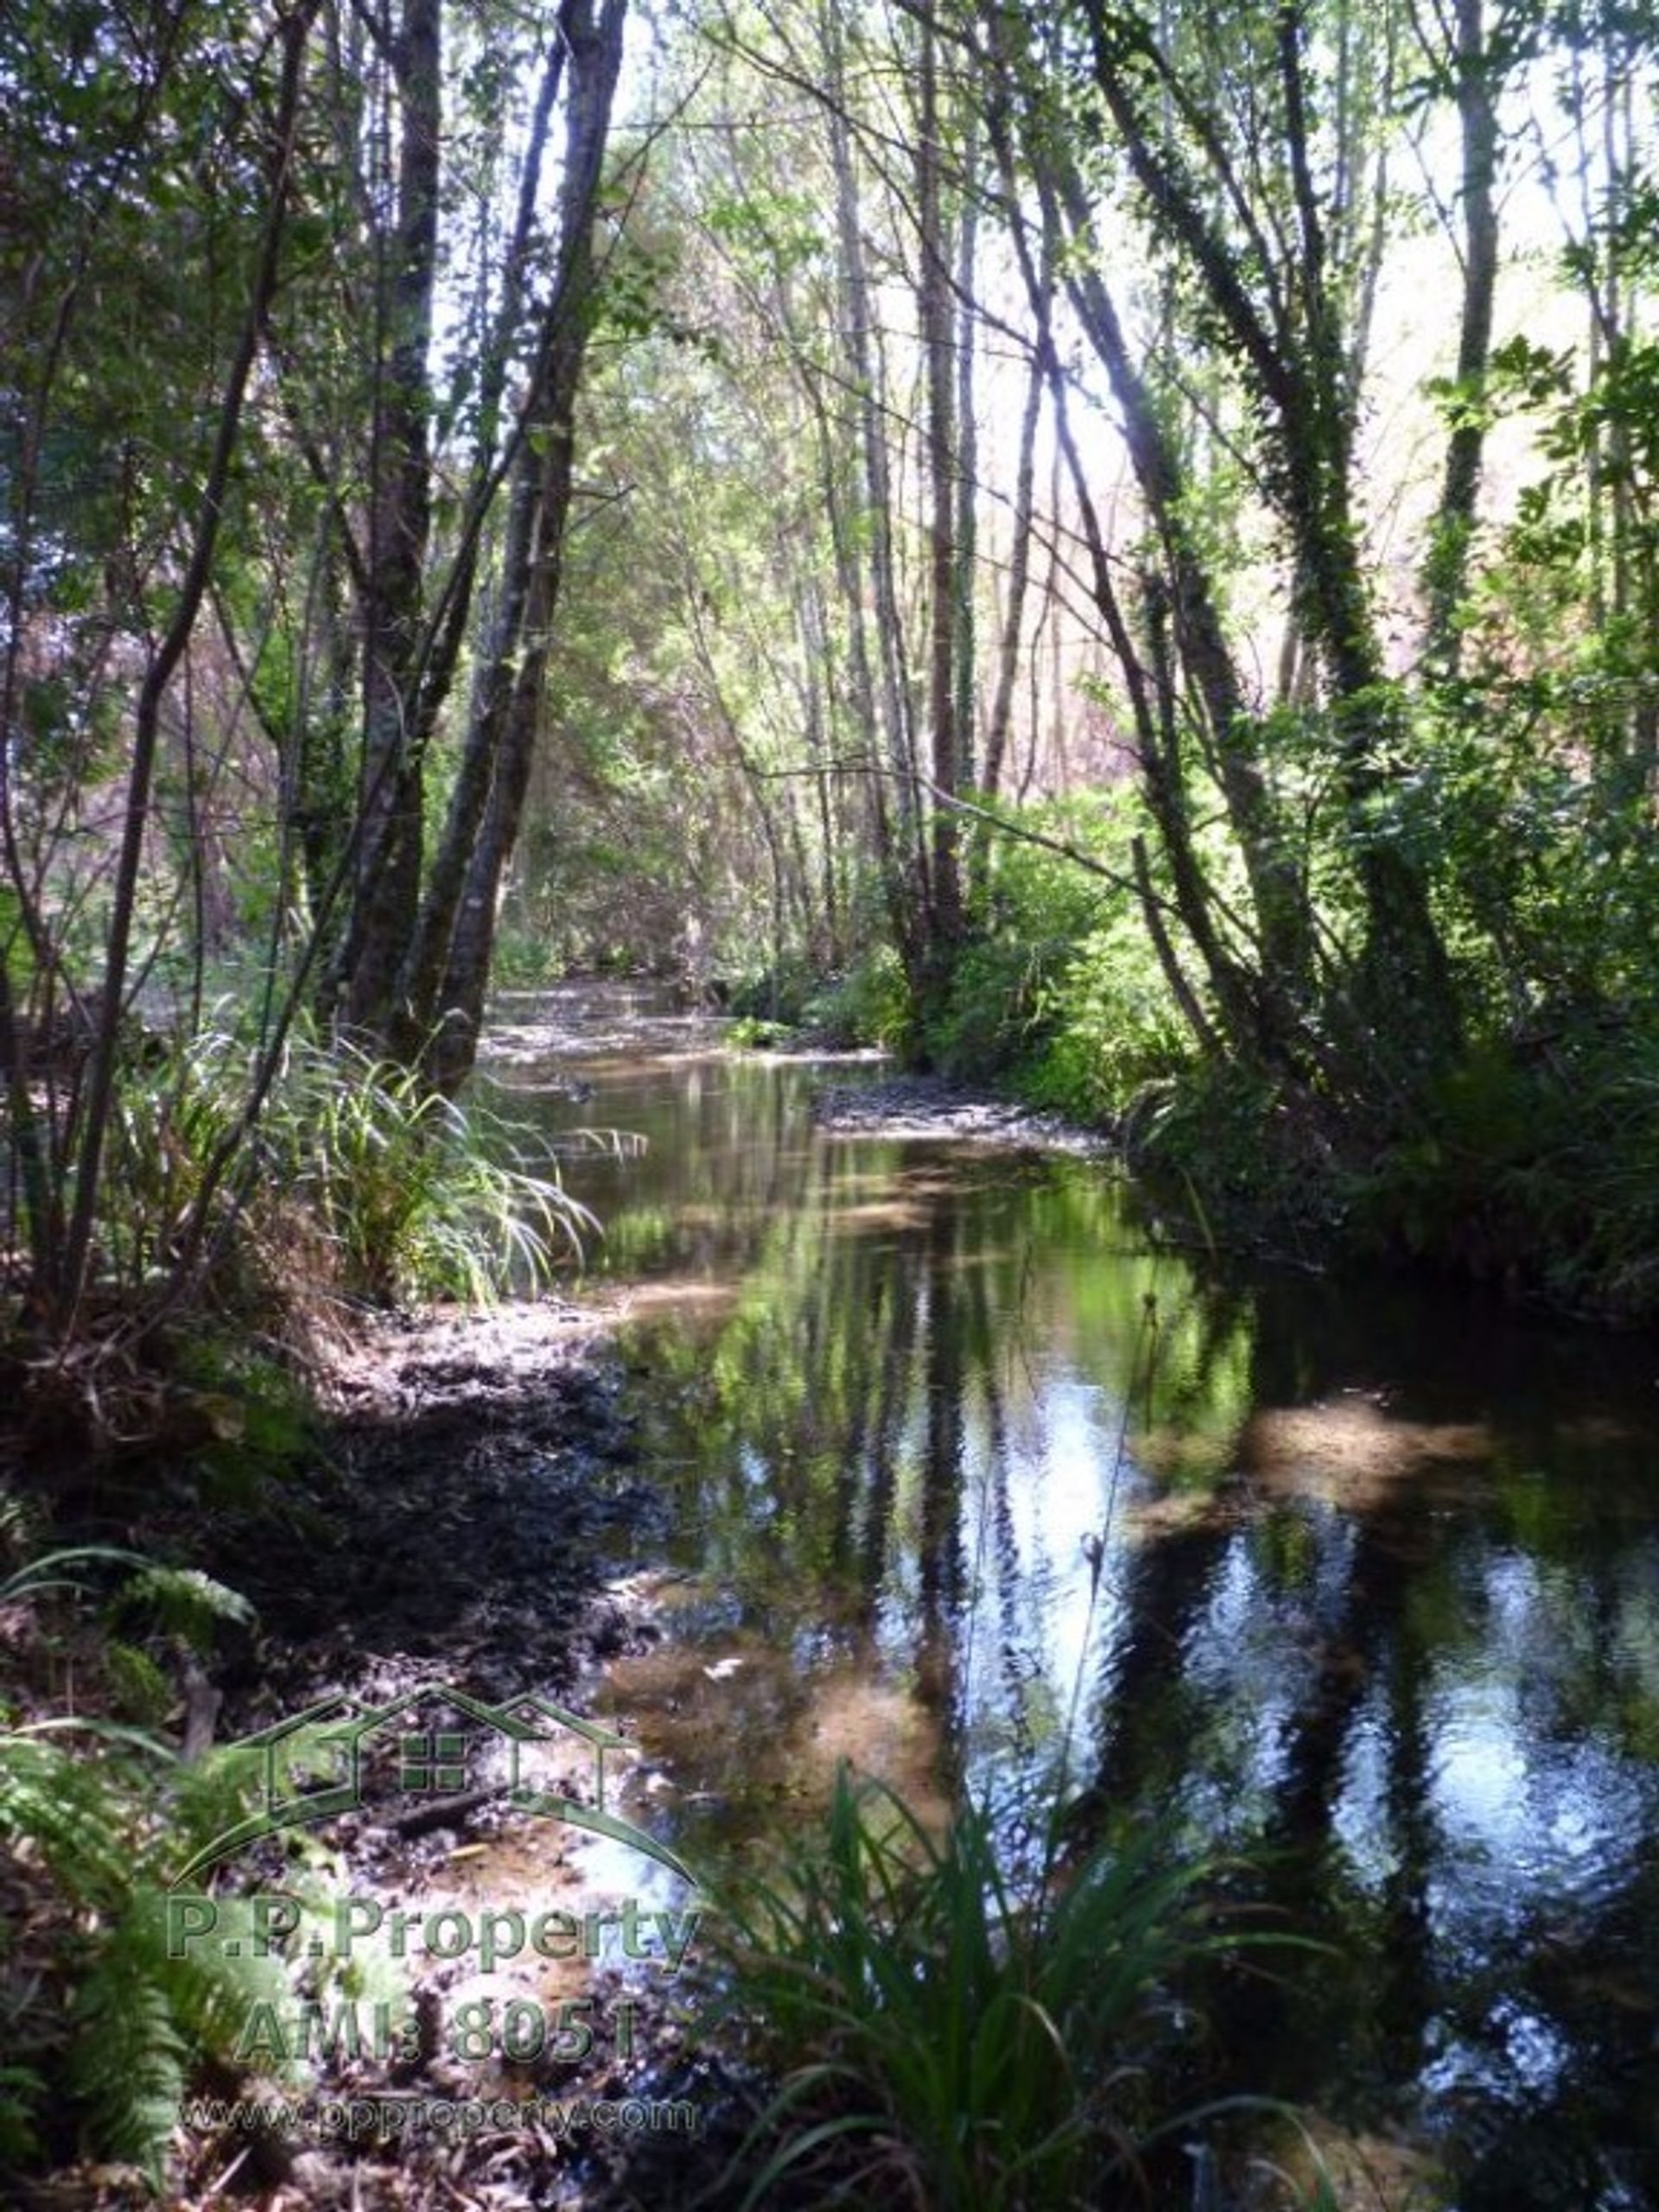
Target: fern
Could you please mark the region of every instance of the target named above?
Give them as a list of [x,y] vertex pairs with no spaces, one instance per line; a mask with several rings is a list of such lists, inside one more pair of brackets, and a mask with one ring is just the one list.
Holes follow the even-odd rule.
[[198,1569],[173,1567],[119,1546],[86,1545],[60,1548],[34,1560],[0,1583],[0,1604],[62,1590],[86,1591],[91,1580],[82,1570],[87,1565],[126,1567],[136,1571],[110,1602],[109,1617],[116,1620],[134,1611],[148,1614],[160,1627],[204,1654],[210,1647],[213,1625],[223,1621],[244,1628],[254,1622],[254,1609],[242,1594]]
[[[42,1862],[67,1902],[92,1924],[73,2012],[69,2079],[93,2142],[105,2153],[140,2165],[157,2178],[192,2070],[204,2058],[231,2063],[255,2004],[282,2007],[292,1994],[283,1960],[255,1940],[250,1903],[222,1899],[214,1941],[168,1955],[164,1880],[185,1854],[233,1823],[247,1809],[251,1764],[231,1752],[186,1769],[168,1748],[138,1730],[108,1722],[67,1721],[0,1734],[0,1834]],[[35,2088],[24,2069],[0,2078],[0,2158],[27,2149]],[[95,1735],[108,1755],[97,1765],[56,1738],[70,1732]]]
[[137,1891],[100,1945],[77,1999],[71,2080],[97,2140],[108,2153],[143,2167],[156,2179],[193,2069],[205,2056],[232,2063],[254,2005],[282,2009],[291,1993],[283,1961],[254,1939],[251,1910],[223,1900],[214,1942],[190,1946],[186,1956],[170,1955],[167,1940],[166,1895],[158,1890]]
[[250,1627],[256,1615],[246,1598],[198,1569],[181,1568],[147,1560],[118,1593],[111,1611],[118,1618],[136,1611],[149,1614],[163,1630],[177,1637],[204,1656],[211,1649],[213,1630],[219,1622]]
[[43,1860],[58,1886],[75,1905],[103,1913],[117,1910],[130,1889],[137,1837],[133,1802],[113,1779],[33,1730],[0,1735],[0,1832],[30,1847]]
[[174,1689],[165,1673],[149,1652],[125,1642],[111,1639],[105,1648],[104,1659],[113,1699],[123,1713],[149,1726],[162,1725],[174,1703]]
[[111,2155],[143,2167],[156,2179],[188,2078],[189,2048],[148,1946],[132,1923],[124,1921],[110,1930],[79,1992],[75,2011],[76,2034],[70,2061],[71,2082],[85,2108],[95,2139]]

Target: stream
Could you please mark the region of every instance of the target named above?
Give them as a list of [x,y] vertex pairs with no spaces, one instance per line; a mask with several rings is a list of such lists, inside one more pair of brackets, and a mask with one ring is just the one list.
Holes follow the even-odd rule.
[[1156,1812],[1195,1848],[1244,1853],[1295,1927],[1326,1945],[1250,1980],[1222,2031],[1243,2088],[1294,2101],[1408,2179],[1358,2200],[1484,2211],[1659,2205],[1659,1360],[1652,1344],[1543,1324],[1473,1290],[1195,1266],[1151,1243],[1120,1179],[1098,1162],[973,1144],[831,1135],[813,1125],[812,1084],[861,1071],[722,1054],[717,1028],[620,990],[575,988],[505,1003],[491,1073],[501,1105],[569,1141],[580,1128],[643,1135],[642,1156],[571,1155],[566,1185],[606,1225],[587,1266],[627,1313],[623,1346],[646,1474],[671,1499],[670,1559],[653,1553],[666,1635],[610,1671],[608,1702],[646,1753],[635,1817],[705,1863],[775,1822],[816,1813],[843,1757],[935,1807],[970,1791],[1016,1820],[1025,1789],[1063,1757],[1099,1834]]

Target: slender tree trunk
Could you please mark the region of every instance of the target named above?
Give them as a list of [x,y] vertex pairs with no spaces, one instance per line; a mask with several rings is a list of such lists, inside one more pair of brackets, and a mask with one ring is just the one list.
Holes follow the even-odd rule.
[[61,1268],[56,1272],[54,1318],[64,1335],[72,1329],[89,1280],[105,1145],[112,1106],[141,868],[150,820],[162,705],[194,633],[212,573],[240,435],[247,391],[278,277],[307,44],[315,6],[313,0],[284,19],[280,34],[281,68],[269,184],[269,207],[253,276],[250,302],[219,401],[213,448],[173,612],[147,665],[139,691],[105,953],[103,995],[90,1065],[73,1202]]
[[883,870],[896,942],[906,971],[913,979],[920,976],[925,939],[924,918],[930,906],[928,856],[922,839],[916,738],[903,662],[905,632],[899,602],[893,539],[893,508],[874,303],[861,230],[858,181],[847,110],[842,22],[838,0],[830,0],[821,15],[830,149],[836,199],[836,225],[848,359],[862,465],[864,513],[868,537],[868,572],[874,625],[871,667],[880,716],[880,739],[891,772],[891,784],[878,776],[877,813],[884,846]]
[[976,718],[978,704],[977,610],[979,435],[976,410],[976,295],[980,204],[979,185],[980,147],[978,106],[969,104],[964,117],[954,289],[956,359],[957,485],[956,543],[955,709],[961,785],[972,787],[977,778]]
[[[956,797],[961,785],[963,734],[959,727],[957,659],[959,632],[957,472],[959,467],[951,292],[941,189],[942,155],[937,37],[931,12],[925,10],[920,25],[918,143],[916,155],[920,262],[918,309],[924,355],[926,425],[925,438],[930,496],[928,616],[931,767],[934,791],[947,800]],[[935,979],[963,931],[958,824],[948,804],[932,810],[926,969]]]
[[1008,743],[1021,647],[1023,619],[1029,581],[1031,542],[1034,505],[1035,448],[1045,384],[1041,352],[1033,348],[1021,419],[1014,487],[1007,602],[1003,609],[995,681],[988,721],[982,780],[988,795],[995,797],[1000,788]]
[[437,275],[442,133],[441,0],[406,0],[391,60],[399,120],[396,217],[380,284],[385,352],[372,439],[367,594],[365,610],[364,741],[359,805],[363,823],[356,898],[350,931],[347,1019],[352,1028],[385,1040],[394,1027],[397,972],[414,925],[419,897],[423,843],[423,764],[416,734],[417,681],[423,634],[425,573],[432,512],[429,362]]
[[574,478],[575,407],[594,312],[597,269],[594,232],[612,106],[621,58],[626,0],[569,0],[561,19],[568,52],[569,92],[560,211],[560,271],[543,326],[536,377],[541,428],[518,447],[501,620],[477,712],[468,733],[441,852],[405,970],[405,998],[421,1030],[435,1033],[429,1065],[441,1084],[453,1089],[471,1068],[480,1030],[503,880],[518,836],[542,712]]

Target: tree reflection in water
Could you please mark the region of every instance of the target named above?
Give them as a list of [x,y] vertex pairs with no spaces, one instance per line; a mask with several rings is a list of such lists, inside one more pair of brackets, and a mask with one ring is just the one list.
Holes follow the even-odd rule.
[[[641,1071],[622,1058],[599,1073],[585,1118],[650,1131],[650,1158],[572,1184],[610,1220],[607,1264],[619,1277],[721,1285],[722,1299],[664,1307],[632,1338],[647,1465],[672,1484],[683,1599],[668,1650],[614,1685],[702,1841],[737,1839],[779,1809],[815,1808],[843,1751],[910,1790],[988,1796],[1015,1820],[1024,1789],[1058,1764],[1081,1669],[1074,1774],[1081,1834],[1160,1811],[1193,1838],[1260,1854],[1260,1893],[1336,1947],[1317,1967],[1232,1992],[1224,2028],[1253,2085],[1312,2102],[1351,2127],[1402,2127],[1446,2153],[1463,2208],[1645,2203],[1659,2171],[1659,1539],[1654,1535],[1652,1360],[1644,1350],[1549,1329],[1418,1285],[1205,1278],[1149,1245],[1112,1179],[1082,1163],[815,1136],[801,1070],[709,1060]],[[1088,1539],[1105,1544],[1092,1617]],[[1147,1297],[1156,1301],[1156,1360],[1143,1357]],[[1113,1487],[1127,1406],[1127,1465]]]

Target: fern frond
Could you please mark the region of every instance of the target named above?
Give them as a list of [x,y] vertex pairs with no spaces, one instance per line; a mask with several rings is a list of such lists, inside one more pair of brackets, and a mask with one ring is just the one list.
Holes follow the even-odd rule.
[[253,1899],[217,1899],[219,1918],[210,1939],[168,1949],[168,1894],[156,1890],[137,1893],[123,1922],[122,1940],[130,1960],[164,1998],[171,2021],[188,2052],[230,2064],[245,2042],[253,2008],[261,2005],[281,2015],[291,2008],[294,1993],[283,1957],[257,1932]]
[[124,1713],[154,1726],[163,1722],[174,1701],[174,1689],[164,1672],[148,1651],[112,1637],[105,1646],[104,1658],[112,1694]]
[[77,2031],[70,2056],[71,2084],[85,2107],[94,2139],[109,2155],[143,2167],[157,2181],[187,2083],[188,2055],[186,2041],[175,2020],[167,1989],[155,1975],[152,1948],[143,1929],[124,1921],[111,1931],[81,1986],[75,2008]]
[[0,1833],[32,1846],[44,1861],[56,1884],[77,1904],[106,1911],[118,1910],[129,1892],[138,1838],[132,1802],[85,1759],[34,1733],[19,1732],[0,1736]]
[[211,1650],[214,1625],[224,1621],[245,1628],[256,1619],[253,1607],[243,1595],[201,1571],[147,1561],[119,1592],[111,1609],[115,1615],[123,1618],[136,1611],[152,1618],[162,1629],[183,1639],[194,1649],[204,1656]]
[[29,1561],[0,1583],[0,1602],[9,1602],[50,1590],[67,1588],[84,1589],[89,1586],[89,1577],[79,1571],[86,1564],[141,1567],[147,1564],[143,1555],[124,1548],[99,1544],[63,1547]]
[[198,1852],[238,1825],[251,1808],[261,1790],[264,1770],[263,1752],[236,1745],[217,1747],[190,1765],[180,1765],[174,1775],[167,1810],[168,1872],[188,1863]]

